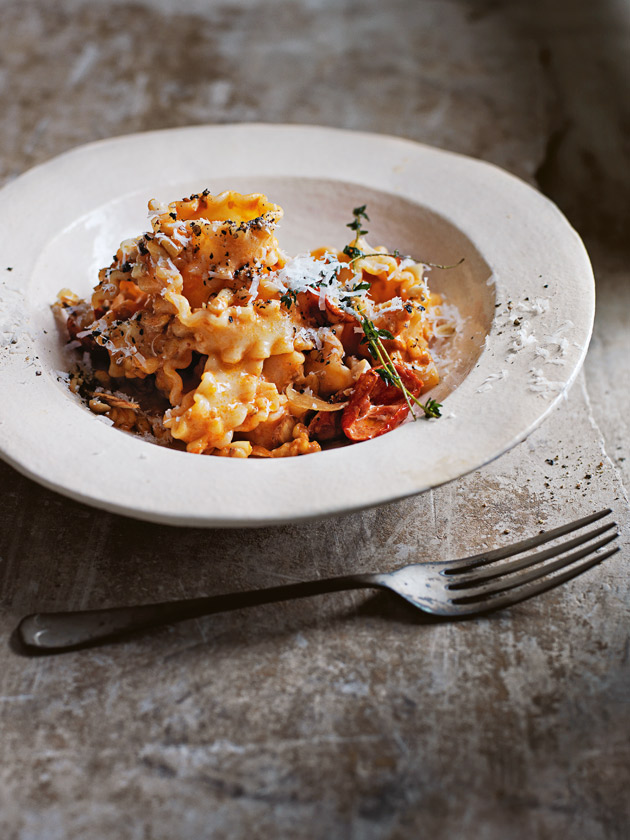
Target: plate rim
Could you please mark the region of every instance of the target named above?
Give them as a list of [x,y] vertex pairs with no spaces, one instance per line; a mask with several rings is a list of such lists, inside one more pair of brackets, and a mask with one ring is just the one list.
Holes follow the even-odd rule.
[[[420,153],[446,162],[459,161],[465,169],[488,173],[488,177],[526,193],[552,216],[568,238],[573,237],[572,247],[577,262],[581,261],[585,281],[590,281],[590,295],[582,315],[580,347],[571,355],[570,369],[562,378],[562,389],[547,398],[534,417],[521,429],[513,433],[481,461],[469,460],[459,468],[444,469],[442,479],[433,481],[430,486],[410,487],[409,479],[398,493],[394,487],[383,488],[366,500],[365,495],[354,501],[351,493],[342,493],[338,482],[332,494],[335,500],[309,508],[302,503],[289,510],[244,514],[242,510],[224,510],[219,514],[181,509],[168,511],[164,505],[139,501],[131,508],[128,503],[72,486],[67,478],[51,475],[49,466],[21,457],[4,434],[0,435],[0,453],[5,460],[24,475],[53,490],[80,502],[115,513],[164,524],[200,527],[256,527],[308,520],[351,512],[380,504],[392,502],[443,485],[479,468],[499,457],[524,439],[539,426],[564,397],[575,380],[584,360],[592,332],[594,316],[594,279],[586,250],[577,233],[553,203],[521,179],[491,163],[396,136],[309,125],[252,123],[238,123],[212,126],[190,126],[124,135],[94,141],[67,151],[29,170],[4,186],[0,194],[4,198],[17,190],[30,189],[42,178],[55,177],[58,170],[79,161],[110,154],[112,149],[122,149],[131,144],[164,140],[171,142],[175,135],[193,137],[227,135],[231,132],[265,135],[267,140],[274,134],[295,137],[301,133],[320,138],[327,137],[332,143],[363,142],[371,147],[378,145],[393,146],[413,156]],[[329,452],[285,460],[285,469],[272,468],[279,481],[287,478],[286,460],[297,464],[287,472],[296,472],[301,461],[325,457]],[[251,463],[245,463],[216,471],[234,481],[238,474],[233,471]],[[384,435],[380,440],[377,462],[382,471],[385,455]],[[252,471],[258,479],[261,474],[259,461]],[[344,453],[362,449],[366,444],[361,446],[344,448]],[[0,382],[5,377],[5,369],[0,363]],[[356,465],[358,454],[346,459]],[[223,463],[232,459],[206,459]]]

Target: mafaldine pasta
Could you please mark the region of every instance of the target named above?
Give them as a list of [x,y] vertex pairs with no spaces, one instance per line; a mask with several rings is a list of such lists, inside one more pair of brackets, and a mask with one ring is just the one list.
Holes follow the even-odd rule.
[[152,231],[121,243],[110,266],[99,271],[99,281],[88,302],[63,289],[54,307],[78,353],[78,363],[71,373],[70,388],[81,395],[92,411],[116,427],[192,453],[233,457],[281,457],[318,452],[322,446],[365,440],[386,433],[408,419],[440,415],[438,402],[419,398],[439,380],[429,347],[434,339],[453,330],[441,310],[442,300],[428,289],[423,264],[366,241],[367,207],[355,207],[349,227],[355,235],[342,251],[323,247],[291,258],[281,251],[274,230],[284,211],[261,194],[242,195],[231,190],[214,196],[207,191],[167,205],[149,201]]

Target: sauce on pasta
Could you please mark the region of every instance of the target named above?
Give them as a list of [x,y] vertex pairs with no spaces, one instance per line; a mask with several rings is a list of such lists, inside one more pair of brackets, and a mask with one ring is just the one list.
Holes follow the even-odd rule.
[[360,226],[366,207],[355,209],[354,240],[342,251],[322,248],[291,258],[281,251],[274,230],[284,211],[261,194],[243,195],[230,191],[215,196],[206,191],[166,205],[150,200],[151,231],[121,243],[110,266],[102,269],[90,300],[83,300],[64,289],[54,305],[83,361],[71,375],[71,388],[82,395],[92,410],[117,427],[193,453],[232,457],[283,457],[318,452],[323,443],[364,440],[387,432],[408,418],[420,405],[419,396],[438,382],[438,373],[429,348],[437,329],[445,330],[440,297],[430,293],[422,264],[368,243]]

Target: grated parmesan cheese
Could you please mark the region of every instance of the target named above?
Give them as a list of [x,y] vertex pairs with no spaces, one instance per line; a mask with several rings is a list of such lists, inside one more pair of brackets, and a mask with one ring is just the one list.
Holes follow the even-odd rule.
[[487,377],[477,389],[477,393],[482,393],[487,392],[491,390],[495,382],[506,379],[508,375],[508,370],[503,369],[497,373],[491,374]]
[[545,313],[549,308],[549,299],[547,298],[537,297],[528,301],[522,301],[516,304],[516,308],[522,312],[533,315],[539,315]]
[[404,308],[404,302],[398,295],[386,303],[375,307],[375,314],[379,316],[386,313],[393,311],[398,311]]
[[549,341],[557,343],[560,336],[568,330],[574,327],[573,321],[567,320],[558,327],[550,337]]
[[250,301],[255,299],[257,295],[260,281],[260,275],[256,273],[254,275],[249,288]]
[[[328,327],[321,327],[317,328],[307,327],[302,327],[296,334],[295,338],[304,341],[312,343],[318,351],[324,347],[324,340],[330,336],[332,330]],[[364,331],[358,330],[362,333]]]
[[178,221],[172,225],[173,230],[172,237],[178,244],[185,246],[190,243],[190,235],[188,229],[183,221]]
[[531,344],[537,343],[537,339],[533,334],[529,322],[524,321],[521,325],[516,334],[508,346],[508,352],[517,352],[521,350],[525,347]]
[[329,285],[343,266],[336,258],[329,254],[325,254],[324,259],[330,260],[326,262],[315,258],[309,254],[301,254],[289,260],[283,268],[274,273],[271,277],[283,291],[290,290],[298,292],[306,291],[316,285],[324,284]]
[[546,397],[551,396],[564,390],[565,384],[561,382],[548,380],[540,369],[531,368],[530,373],[530,381],[528,387],[530,391],[534,392]]
[[270,276],[270,282],[283,293],[289,290],[297,293],[317,290],[319,294],[319,306],[321,310],[325,309],[327,297],[336,302],[345,310],[350,311],[348,299],[357,299],[366,300],[367,289],[356,290],[340,282],[338,276],[341,269],[348,268],[348,263],[342,262],[327,252],[323,257],[318,259],[309,254],[301,254],[287,261],[285,266]]

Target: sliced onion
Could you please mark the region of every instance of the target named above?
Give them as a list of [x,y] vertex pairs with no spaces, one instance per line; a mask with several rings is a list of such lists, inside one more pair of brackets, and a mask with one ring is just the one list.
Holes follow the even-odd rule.
[[348,401],[331,404],[313,395],[304,394],[296,391],[290,383],[285,390],[285,393],[291,406],[300,410],[304,410],[323,411],[328,412],[341,410],[348,405]]

